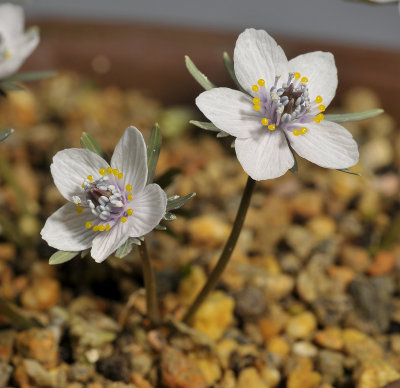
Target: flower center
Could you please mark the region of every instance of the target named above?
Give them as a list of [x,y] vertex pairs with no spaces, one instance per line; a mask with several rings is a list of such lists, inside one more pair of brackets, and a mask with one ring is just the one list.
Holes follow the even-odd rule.
[[278,82],[281,76],[276,76],[274,85],[268,88],[263,79],[259,79],[252,87],[252,91],[257,95],[253,99],[254,108],[262,116],[261,121],[262,125],[272,131],[279,127],[279,128],[291,131],[294,136],[305,135],[307,132],[307,128],[301,125],[314,120],[317,124],[325,118],[321,112],[325,111],[325,106],[321,104],[322,100],[322,96],[317,96],[314,101],[310,101],[309,91],[307,85],[308,79],[297,72],[290,72],[286,83],[282,83],[278,88]]
[[2,34],[0,32],[0,63],[7,60],[11,58],[11,54],[7,47],[5,43],[5,40]]
[[86,221],[85,227],[94,231],[109,231],[118,221],[125,223],[132,214],[133,210],[129,206],[133,197],[132,190],[132,186],[124,183],[123,174],[119,170],[108,167],[107,169],[103,168],[98,171],[101,176],[98,180],[94,180],[92,175],[87,176],[82,185],[84,192],[82,196],[74,196],[72,199],[77,206],[76,211],[79,214],[86,210],[90,210],[92,214],[96,216],[95,221]]

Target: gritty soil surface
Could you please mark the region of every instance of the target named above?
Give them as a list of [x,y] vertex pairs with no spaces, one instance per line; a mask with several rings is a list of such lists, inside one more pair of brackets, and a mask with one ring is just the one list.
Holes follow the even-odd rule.
[[[278,387],[301,388],[357,387],[361,388],[398,387],[400,383],[400,205],[399,199],[400,129],[388,114],[366,121],[346,125],[360,144],[360,164],[354,168],[361,176],[324,169],[299,159],[298,175],[289,172],[281,178],[257,183],[242,233],[229,265],[218,286],[197,313],[189,327],[180,322],[188,306],[206,280],[227,238],[247,178],[230,147],[231,139],[217,139],[204,131],[179,124],[188,112],[182,108],[166,113],[158,103],[135,92],[109,88],[101,90],[72,74],[64,74],[42,83],[34,90],[10,94],[0,105],[1,122],[17,131],[0,145],[0,194],[2,234],[0,245],[0,296],[13,305],[0,316],[0,387],[43,388],[134,388],[166,387],[173,388],[259,388]],[[157,231],[148,236],[147,241],[156,271],[163,323],[159,328],[151,327],[147,318],[140,262],[136,248],[123,259],[113,257],[98,265],[88,256],[55,267],[47,264],[53,251],[40,237],[39,232],[46,218],[66,202],[53,185],[49,168],[52,156],[60,149],[78,147],[82,130],[92,133],[110,155],[124,128],[135,124],[148,139],[150,127],[158,120],[166,136],[156,172],[158,176],[173,166],[183,169],[166,190],[170,194],[197,193],[175,220],[167,223],[168,232]],[[348,92],[342,104],[343,111],[350,112],[379,107],[380,101],[371,90],[355,89]]]

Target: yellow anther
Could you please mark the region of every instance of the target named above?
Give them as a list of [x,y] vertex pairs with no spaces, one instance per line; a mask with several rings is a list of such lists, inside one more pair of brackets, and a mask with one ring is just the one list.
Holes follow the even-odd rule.
[[253,99],[253,103],[256,105],[260,103],[262,101],[258,98],[256,97],[254,98]]
[[100,226],[96,225],[93,227],[93,231],[97,232],[98,230],[99,232],[99,227]]
[[319,113],[316,117],[321,121],[324,120],[324,114],[323,113]]
[[307,133],[307,128],[303,127],[300,129],[300,134],[303,135]]
[[126,217],[122,217],[121,220],[122,223],[124,223],[129,219]]
[[257,111],[259,111],[261,108],[261,106],[259,105],[254,105],[254,109]]
[[125,189],[128,191],[132,191],[132,186],[129,184],[125,186]]
[[119,181],[121,178],[122,180],[123,174],[123,173],[119,173],[118,176]]
[[83,208],[79,207],[77,207],[76,210],[77,213],[80,214],[83,212]]
[[293,130],[293,135],[295,136],[299,136],[300,133],[299,130]]
[[99,225],[98,230],[102,232],[105,230],[105,226],[103,225]]
[[308,78],[306,77],[302,77],[301,80],[301,82],[306,83],[308,82]]
[[113,169],[112,172],[114,176],[117,176],[119,174],[119,170],[117,169]]
[[110,226],[108,223],[107,226],[105,228],[106,231],[110,230]]
[[276,128],[275,124],[272,124],[268,126],[268,129],[272,131],[276,129]]
[[294,72],[296,73],[294,75],[295,79],[299,79],[301,76],[302,75],[298,72]]
[[254,92],[258,92],[259,91],[259,87],[257,85],[253,85],[252,87],[252,91]]
[[257,83],[259,84],[257,85],[264,86],[265,84],[265,80],[261,79],[259,79]]
[[317,117],[316,117],[313,119],[315,123],[320,123],[321,120]]
[[79,207],[81,206],[81,203],[76,203],[76,206]]
[[106,170],[103,168],[99,170],[99,174],[103,176],[106,174]]
[[127,199],[127,200],[131,201],[129,200],[132,200],[133,196],[132,194],[128,194]]
[[130,216],[133,214],[133,210],[131,209],[127,209],[127,213],[129,217]]
[[107,173],[110,174],[112,173],[113,169],[110,167],[107,168]]
[[269,122],[267,118],[263,118],[261,121],[262,125],[266,126],[267,124],[268,126],[268,122]]
[[85,223],[85,227],[88,229],[90,229],[92,226],[92,222],[89,222],[89,221]]
[[92,182],[93,180],[93,179],[92,175],[89,175],[88,174],[87,179]]
[[323,100],[321,96],[317,96],[315,100],[316,103],[320,104]]
[[321,105],[318,106],[319,110],[322,112],[324,112],[326,108],[325,106],[321,104]]
[[84,188],[84,184],[82,183],[81,187]]

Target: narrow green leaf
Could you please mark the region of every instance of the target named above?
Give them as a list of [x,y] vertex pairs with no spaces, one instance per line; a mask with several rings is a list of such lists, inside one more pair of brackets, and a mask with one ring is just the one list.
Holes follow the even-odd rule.
[[108,156],[97,141],[93,136],[86,132],[83,132],[81,136],[80,142],[82,148],[85,148],[97,154],[107,161],[107,162],[111,162]]
[[4,140],[10,135],[14,132],[14,129],[8,129],[6,130],[5,130],[1,132],[0,133],[0,142]]
[[22,72],[11,75],[10,76],[5,78],[3,81],[10,82],[29,82],[36,81],[51,77],[55,75],[57,73],[54,71],[40,71],[38,72]]
[[362,175],[356,172],[351,171],[347,169],[336,169],[339,171],[350,174],[360,176]]
[[156,230],[163,231],[167,230],[167,227],[164,225],[160,224],[158,225],[153,229]]
[[221,130],[212,123],[210,122],[203,122],[192,120],[191,119],[190,123],[202,129],[203,129],[215,132],[220,132]]
[[185,63],[187,68],[190,73],[194,78],[205,90],[209,90],[216,87],[204,74],[199,71],[199,70],[193,62],[189,57],[190,56],[185,56]]
[[227,137],[231,135],[230,134],[226,132],[221,130],[217,135],[216,137],[219,138]]
[[91,250],[91,248],[90,248],[83,250],[81,253],[81,257],[82,259],[86,257],[90,252]]
[[155,123],[151,131],[150,137],[149,141],[147,145],[147,158],[148,168],[147,185],[153,182],[154,175],[159,156],[161,147],[162,138],[160,128],[158,124],[159,123]]
[[293,152],[292,152],[294,160],[294,164],[292,168],[288,169],[294,174],[297,174],[298,172],[298,166],[296,158]]
[[175,214],[167,212],[164,216],[163,219],[167,221],[172,221],[176,219],[177,218]]
[[58,251],[52,255],[49,260],[49,264],[51,265],[55,265],[64,263],[71,260],[79,254],[79,252],[75,251]]
[[168,199],[166,210],[169,211],[177,209],[185,205],[190,199],[196,195],[196,193],[194,192],[192,193],[187,195],[183,197],[177,197],[179,198],[174,197],[173,199]]
[[364,111],[359,112],[342,114],[327,114],[325,115],[325,119],[331,121],[339,123],[344,122],[358,121],[367,119],[375,117],[383,113],[385,111],[382,109],[373,109]]
[[24,90],[24,88],[10,81],[3,80],[0,82],[0,86],[2,89],[16,91],[20,91]]
[[224,52],[223,55],[223,61],[226,68],[230,76],[240,91],[244,92],[242,93],[248,94],[241,86],[235,74],[234,70],[234,66],[232,61],[227,52]]
[[174,167],[169,169],[157,179],[155,181],[159,186],[163,188],[163,189],[167,187],[171,184],[174,177],[180,173],[181,173],[181,169],[179,168]]

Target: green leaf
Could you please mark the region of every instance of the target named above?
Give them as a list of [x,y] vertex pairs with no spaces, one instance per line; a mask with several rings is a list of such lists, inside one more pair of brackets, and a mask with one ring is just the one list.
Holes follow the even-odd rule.
[[120,246],[117,250],[115,254],[116,257],[121,259],[128,255],[132,250],[133,246],[132,247],[133,244],[137,245],[141,245],[141,243],[140,239],[136,238],[129,237],[124,244]]
[[168,198],[166,210],[169,211],[177,209],[185,205],[190,199],[196,195],[196,193],[194,192],[192,193],[187,195],[183,197],[176,196]]
[[160,224],[158,225],[153,229],[156,230],[163,231],[167,230],[167,227],[164,225]]
[[347,169],[336,169],[339,171],[350,174],[360,176],[362,175],[356,172],[351,171]]
[[4,140],[10,135],[14,132],[14,129],[8,129],[6,130],[5,130],[1,132],[0,133],[0,142]]
[[177,218],[175,214],[167,212],[166,214],[165,212],[163,219],[167,221],[172,221],[176,219]]
[[240,91],[244,92],[242,93],[248,94],[242,87],[237,79],[237,78],[234,71],[234,66],[232,61],[227,52],[224,52],[223,55],[223,61],[226,68],[230,76]]
[[49,264],[51,265],[55,265],[64,263],[71,260],[79,254],[79,252],[75,251],[58,251],[52,255],[49,260]]
[[147,145],[147,158],[148,168],[147,185],[153,182],[154,175],[159,156],[161,147],[162,138],[160,128],[158,124],[159,123],[155,123],[151,131],[150,137],[149,141]]
[[90,253],[91,249],[92,248],[90,248],[83,250],[81,253],[81,257],[82,259],[88,255]]
[[205,90],[209,90],[216,87],[204,74],[199,71],[199,70],[193,62],[189,57],[190,56],[185,56],[185,63],[187,68],[190,73],[194,78]]
[[179,168],[174,167],[167,170],[167,171],[154,181],[159,185],[159,186],[163,188],[163,189],[167,187],[171,184],[174,177],[180,173],[181,173],[181,169]]
[[97,154],[107,161],[107,162],[111,162],[108,156],[97,141],[93,136],[86,132],[83,132],[81,136],[80,142],[82,148],[85,148]]
[[3,81],[10,82],[29,82],[36,81],[51,77],[55,75],[57,73],[54,71],[40,71],[38,72],[22,72],[11,75],[10,76],[3,79]]
[[296,158],[293,152],[292,152],[294,160],[294,164],[292,168],[288,169],[294,174],[297,174],[298,172],[298,166]]
[[230,134],[226,132],[221,130],[217,135],[216,137],[219,138],[227,137],[231,135]]
[[203,129],[215,132],[220,132],[221,130],[212,123],[210,122],[203,122],[192,120],[191,119],[190,123],[202,129]]
[[2,80],[0,83],[0,88],[8,90],[16,91],[20,91],[24,90],[24,88],[18,85],[13,83],[14,82],[5,81],[7,80]]
[[382,109],[373,109],[364,111],[359,112],[342,114],[328,114],[324,115],[326,120],[335,122],[339,123],[344,122],[358,121],[367,119],[375,117],[383,113],[385,111]]

